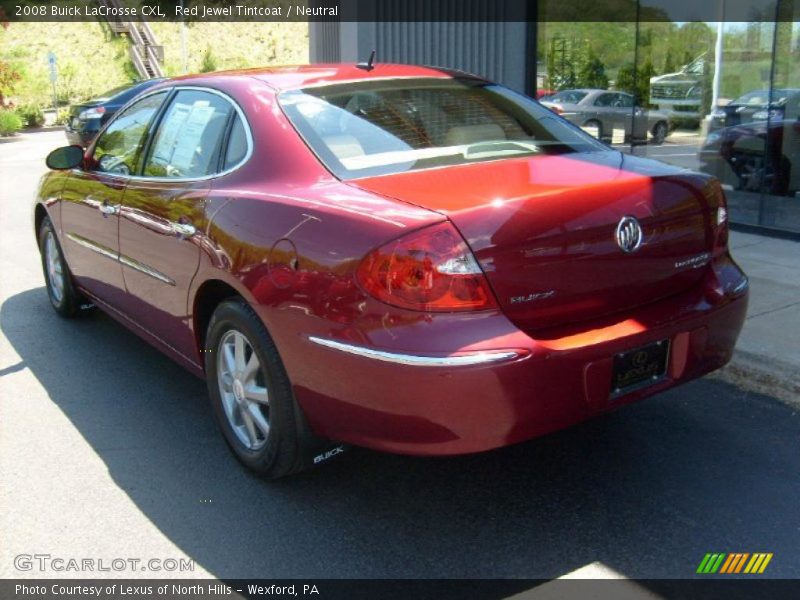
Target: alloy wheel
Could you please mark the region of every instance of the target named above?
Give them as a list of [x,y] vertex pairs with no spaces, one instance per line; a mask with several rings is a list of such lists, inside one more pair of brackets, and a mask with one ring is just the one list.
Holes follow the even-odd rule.
[[248,450],[257,451],[266,445],[270,431],[269,412],[269,394],[263,369],[254,348],[244,334],[237,330],[231,329],[221,337],[217,351],[217,376],[219,389],[225,414],[230,425],[237,438]]
[[49,291],[55,303],[60,304],[63,298],[64,292],[64,270],[60,254],[53,231],[48,231],[45,241],[45,256]]

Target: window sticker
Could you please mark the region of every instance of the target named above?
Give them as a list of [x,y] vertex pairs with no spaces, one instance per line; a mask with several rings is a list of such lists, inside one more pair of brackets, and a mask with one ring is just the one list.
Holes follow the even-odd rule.
[[201,138],[210,120],[215,112],[215,108],[209,105],[208,101],[200,100],[190,105],[183,103],[175,103],[171,109],[153,152],[153,162],[168,165],[168,170],[174,169],[182,173],[190,172],[194,158],[199,148]]

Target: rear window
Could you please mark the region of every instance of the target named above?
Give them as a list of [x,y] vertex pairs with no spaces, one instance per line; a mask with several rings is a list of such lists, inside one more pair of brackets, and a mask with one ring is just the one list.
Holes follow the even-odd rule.
[[[731,104],[755,106],[766,106],[770,101],[770,92],[767,90],[760,90],[747,93],[733,101]],[[800,90],[780,89],[774,89],[772,92],[772,103],[778,105],[785,104],[788,98],[794,93],[800,92]]]
[[471,80],[420,79],[416,80],[389,80],[343,84],[288,91],[280,93],[279,100],[287,115],[302,136],[327,167],[340,178],[347,179],[530,155],[609,150],[605,146],[530,99],[500,86]]

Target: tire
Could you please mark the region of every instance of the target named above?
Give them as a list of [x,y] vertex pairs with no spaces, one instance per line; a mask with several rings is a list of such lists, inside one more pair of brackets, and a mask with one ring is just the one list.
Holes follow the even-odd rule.
[[76,290],[53,225],[49,217],[45,217],[40,225],[38,239],[43,271],[49,300],[55,311],[64,318],[74,318],[80,311],[83,299]]
[[597,140],[605,141],[603,133],[602,125],[600,121],[593,119],[588,119],[583,125],[583,127],[593,128],[597,128]]
[[654,126],[651,132],[652,136],[652,144],[659,145],[663,144],[669,132],[669,128],[668,123],[662,121],[658,121]]
[[[240,462],[260,475],[274,479],[302,470],[314,463],[312,454],[322,442],[312,434],[299,407],[294,399],[289,379],[274,343],[261,321],[249,305],[241,299],[232,299],[221,303],[214,312],[208,326],[204,351],[206,376],[209,394],[217,422],[227,443]],[[258,363],[258,368],[248,368],[254,355]],[[242,352],[241,362],[237,361],[240,347]]]

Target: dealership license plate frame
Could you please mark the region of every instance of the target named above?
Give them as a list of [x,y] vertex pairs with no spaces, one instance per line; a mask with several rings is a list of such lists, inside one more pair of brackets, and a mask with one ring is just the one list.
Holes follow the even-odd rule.
[[[614,355],[611,379],[611,392],[610,397],[613,399],[627,394],[633,391],[648,387],[655,384],[664,379],[669,361],[671,343],[669,339],[664,339]],[[641,371],[637,375],[636,371]]]

